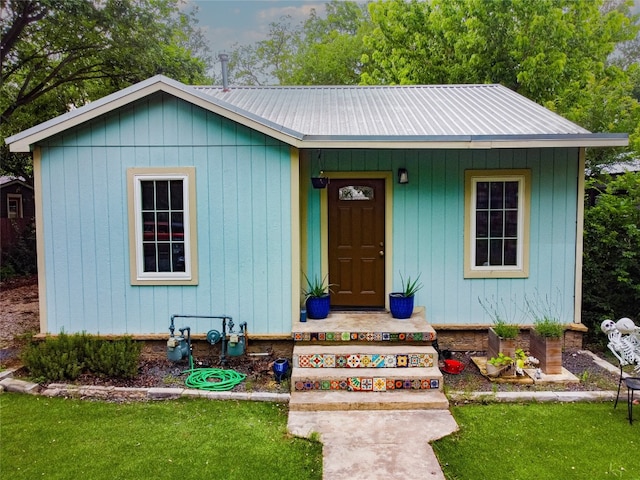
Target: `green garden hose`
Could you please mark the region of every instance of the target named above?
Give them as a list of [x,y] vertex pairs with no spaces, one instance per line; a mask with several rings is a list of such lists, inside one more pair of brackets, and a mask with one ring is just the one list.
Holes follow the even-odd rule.
[[233,370],[229,370],[212,368],[193,368],[182,373],[190,373],[184,383],[187,387],[211,391],[227,391],[232,389],[246,379],[246,375]]

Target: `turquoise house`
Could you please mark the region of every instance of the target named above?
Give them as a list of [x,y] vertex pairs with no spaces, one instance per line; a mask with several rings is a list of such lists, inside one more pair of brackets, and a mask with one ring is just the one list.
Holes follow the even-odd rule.
[[[522,304],[527,293],[558,297],[560,313],[566,322],[580,323],[584,148],[626,146],[628,136],[589,132],[500,85],[340,87],[191,87],[159,75],[6,139],[11,151],[33,153],[37,220],[41,332],[85,332],[102,334],[165,335],[172,314],[227,315],[248,324],[249,335],[256,338],[288,338],[300,316],[302,275],[325,277],[334,285],[331,302],[334,310],[388,309],[388,294],[400,287],[401,277],[420,275],[424,288],[416,295],[416,303],[425,307],[428,321],[439,326],[489,325],[491,321],[478,300],[495,299]],[[193,320],[192,333],[207,332],[209,320]],[[326,188],[313,188],[311,177],[329,178]]]

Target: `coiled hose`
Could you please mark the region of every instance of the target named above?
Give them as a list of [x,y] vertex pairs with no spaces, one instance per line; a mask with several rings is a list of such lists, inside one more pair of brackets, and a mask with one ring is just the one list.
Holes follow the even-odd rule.
[[211,368],[193,368],[182,373],[190,373],[184,383],[187,387],[211,391],[227,391],[232,389],[246,379],[246,375],[236,371],[230,370]]

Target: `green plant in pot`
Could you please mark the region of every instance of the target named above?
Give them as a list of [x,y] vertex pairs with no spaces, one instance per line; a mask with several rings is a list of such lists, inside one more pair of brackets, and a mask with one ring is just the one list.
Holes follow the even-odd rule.
[[530,353],[539,360],[541,371],[546,374],[562,374],[562,348],[565,326],[561,321],[561,295],[558,291],[556,298],[552,298],[548,295],[542,296],[536,291],[534,295],[526,298],[526,302],[529,313],[533,319],[533,327],[530,331]]
[[307,312],[307,317],[311,319],[323,319],[328,316],[330,309],[330,287],[334,285],[327,283],[327,276],[320,278],[319,276],[315,276],[311,279],[308,278],[306,274],[303,274],[307,284],[307,288],[303,288],[302,292],[305,298],[305,305]]
[[410,318],[413,312],[415,293],[420,290],[423,286],[420,282],[420,273],[413,281],[409,275],[406,280],[406,281],[400,272],[402,290],[397,292],[393,292],[389,294],[389,305],[392,316],[397,319],[405,319]]
[[479,298],[478,300],[485,311],[492,319],[492,325],[488,331],[488,340],[487,357],[496,357],[500,351],[508,356],[513,357],[516,349],[516,340],[520,332],[520,326],[516,323],[512,323],[505,318],[512,318],[516,315],[513,311],[509,312],[503,300],[483,300]]
[[508,356],[501,352],[495,357],[490,358],[487,362],[487,375],[490,377],[498,377],[515,362],[512,357]]

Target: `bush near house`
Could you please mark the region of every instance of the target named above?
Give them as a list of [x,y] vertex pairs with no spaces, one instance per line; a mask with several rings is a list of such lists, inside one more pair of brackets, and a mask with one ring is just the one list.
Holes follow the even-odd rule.
[[593,206],[585,205],[583,285],[583,322],[589,329],[588,340],[592,343],[600,343],[606,340],[599,328],[601,321],[607,318],[618,319],[625,316],[636,320],[640,319],[640,172],[629,172],[615,178],[611,177],[592,179],[587,183],[587,189],[596,189],[600,191]]
[[137,373],[142,344],[134,341],[129,337],[111,341],[101,339],[84,333],[71,335],[61,333],[58,337],[47,337],[43,342],[31,342],[25,349],[22,354],[23,363],[33,378],[40,382],[50,382],[66,380],[75,380],[85,371],[108,377],[119,378],[133,378]]

